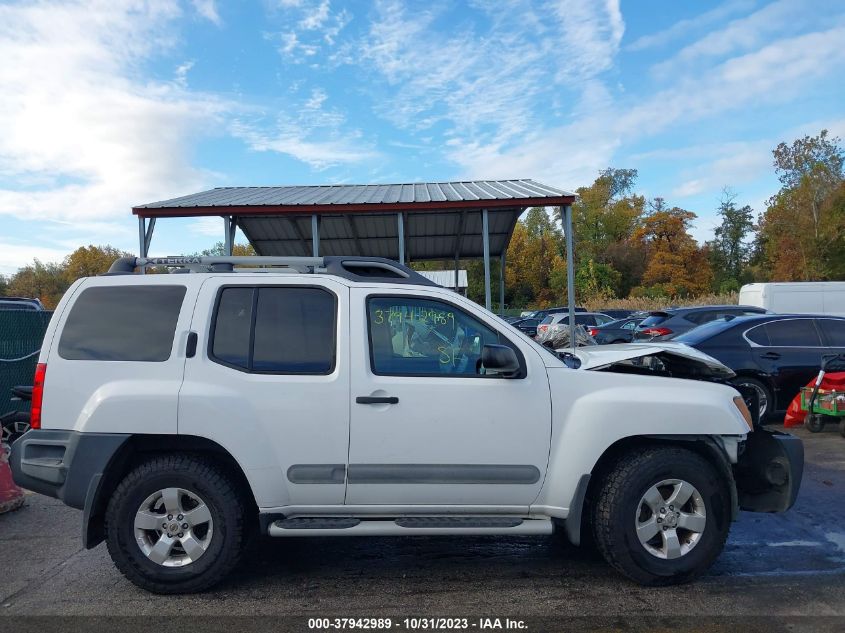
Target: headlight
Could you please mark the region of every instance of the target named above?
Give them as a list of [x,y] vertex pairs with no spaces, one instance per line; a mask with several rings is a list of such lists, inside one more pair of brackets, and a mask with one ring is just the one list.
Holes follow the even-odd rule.
[[737,396],[732,399],[735,405],[742,415],[745,421],[749,428],[749,430],[753,430],[753,423],[752,416],[744,400],[741,396]]

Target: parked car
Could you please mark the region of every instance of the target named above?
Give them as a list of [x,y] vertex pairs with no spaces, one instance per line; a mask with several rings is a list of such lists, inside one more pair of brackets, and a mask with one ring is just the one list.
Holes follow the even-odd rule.
[[694,347],[719,360],[737,373],[734,383],[754,388],[757,393],[761,419],[783,412],[798,393],[819,372],[822,354],[845,353],[845,318],[821,316],[768,314],[740,317],[708,323],[677,337],[674,341]]
[[[255,258],[127,258],[116,261],[108,276],[80,279],[70,287],[53,315],[39,358],[32,392],[31,429],[12,445],[10,464],[17,484],[83,510],[83,545],[90,549],[104,540],[115,565],[134,584],[157,593],[197,592],[217,583],[237,565],[249,529],[274,537],[349,535],[542,535],[561,529],[577,545],[584,525],[611,566],[641,584],[658,585],[685,582],[704,572],[720,554],[737,510],[784,511],[794,504],[802,477],[803,455],[800,439],[759,429],[738,390],[719,382],[728,369],[696,350],[679,345],[680,354],[651,353],[593,346],[592,363],[545,349],[475,303],[390,260],[346,257],[266,258],[266,265],[287,266],[292,272],[226,272]],[[188,265],[196,274],[131,275],[139,265]],[[702,380],[688,380],[691,366]]]
[[531,317],[511,322],[510,324],[527,335],[533,338],[537,335],[537,328],[541,320]]
[[833,281],[829,282],[783,282],[746,284],[740,289],[739,302],[745,305],[757,306],[776,313],[845,316],[845,282]]
[[720,319],[751,314],[763,314],[767,312],[765,309],[752,306],[727,305],[723,306],[674,307],[663,310],[649,312],[647,317],[639,324],[635,333],[635,341],[657,341],[670,339],[708,322]]
[[[569,325],[569,317],[568,313],[557,312],[546,316],[537,327],[537,333],[538,335],[565,327]],[[602,325],[611,321],[610,317],[602,313],[580,312],[575,315],[575,324],[587,327]]]
[[[531,318],[536,318],[542,322],[548,315],[562,313],[568,313],[568,307],[565,306],[561,307],[557,307],[542,309],[529,314]],[[586,312],[586,308],[577,306],[573,309],[577,312]]]
[[18,310],[39,311],[43,311],[44,308],[41,302],[38,298],[10,297],[0,296],[0,310]]
[[588,332],[598,344],[629,343],[633,341],[636,328],[646,317],[634,317],[632,318],[623,318],[600,325],[587,328]]
[[632,310],[622,309],[605,309],[600,312],[618,320],[627,318],[633,316],[637,312]]

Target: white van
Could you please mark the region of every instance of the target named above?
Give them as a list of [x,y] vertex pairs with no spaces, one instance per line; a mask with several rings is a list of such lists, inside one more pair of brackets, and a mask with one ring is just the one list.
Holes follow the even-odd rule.
[[776,313],[807,314],[819,314],[839,316],[845,316],[845,282],[783,282],[779,283],[753,283],[742,286],[739,295],[739,304],[757,306]]

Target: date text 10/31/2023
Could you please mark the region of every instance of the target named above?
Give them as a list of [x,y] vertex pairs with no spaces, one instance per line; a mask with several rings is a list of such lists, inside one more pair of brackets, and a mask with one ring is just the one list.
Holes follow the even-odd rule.
[[429,617],[410,617],[401,619],[385,618],[308,618],[308,630],[393,630],[473,630],[485,631],[502,630],[528,630],[527,622],[520,619],[489,617],[467,618]]

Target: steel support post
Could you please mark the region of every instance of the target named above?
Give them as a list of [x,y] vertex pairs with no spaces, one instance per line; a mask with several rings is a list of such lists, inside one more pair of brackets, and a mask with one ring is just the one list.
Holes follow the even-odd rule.
[[485,306],[487,310],[492,310],[491,285],[490,256],[489,247],[489,228],[488,209],[482,209],[482,229],[485,284]]
[[572,209],[571,205],[564,205],[563,211],[565,226],[565,237],[567,264],[567,302],[569,318],[570,341],[573,351],[576,347],[575,334],[575,315],[574,252]]
[[404,265],[405,263],[405,245],[404,222],[404,216],[400,211],[397,215],[398,246],[399,262]]
[[504,251],[500,257],[500,295],[499,299],[500,311],[500,316],[504,315],[505,307],[504,308],[505,296],[505,284],[506,262],[506,257]]
[[319,257],[319,242],[320,238],[319,233],[319,218],[317,214],[313,214],[311,217],[312,241],[312,257]]
[[232,256],[233,252],[233,241],[232,220],[233,219],[227,216],[223,216],[224,224],[224,256]]

